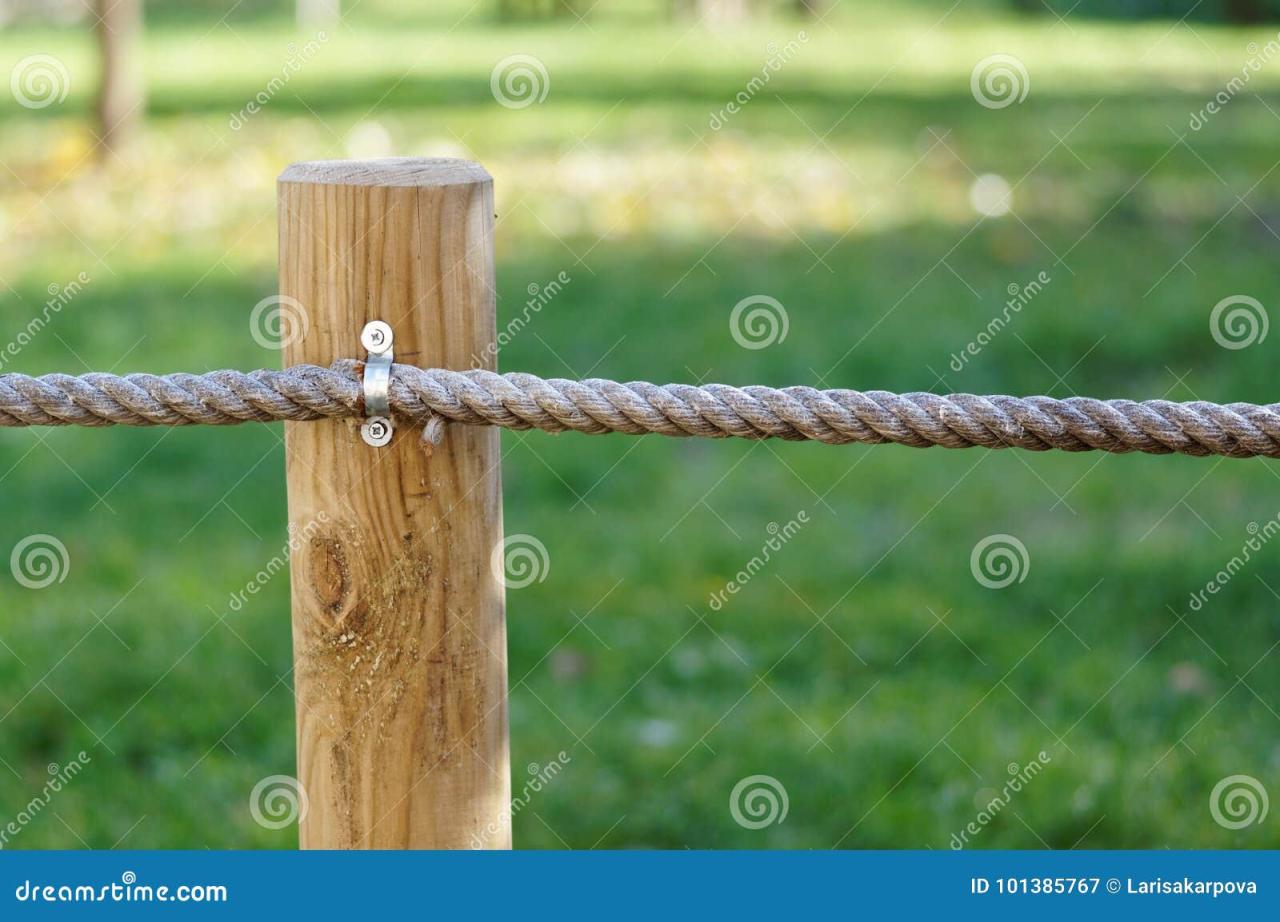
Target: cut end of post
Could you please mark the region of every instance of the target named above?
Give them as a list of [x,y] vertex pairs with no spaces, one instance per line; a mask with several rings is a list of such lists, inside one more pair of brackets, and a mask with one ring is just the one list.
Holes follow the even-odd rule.
[[480,164],[467,160],[451,158],[400,157],[368,160],[334,160],[297,162],[286,168],[279,177],[280,182],[303,183],[330,185],[400,187],[437,187],[472,184],[491,181],[492,177]]

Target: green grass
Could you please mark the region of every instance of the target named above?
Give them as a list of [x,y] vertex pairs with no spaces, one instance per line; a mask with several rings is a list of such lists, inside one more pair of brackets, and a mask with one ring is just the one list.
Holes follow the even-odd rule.
[[[146,53],[153,109],[144,144],[101,172],[87,162],[92,48],[76,32],[22,31],[0,35],[0,66],[37,52],[58,55],[72,77],[66,102],[35,113],[0,99],[0,347],[14,337],[58,285],[85,271],[93,280],[4,371],[192,370],[277,364],[249,335],[248,312],[274,288],[274,177],[290,160],[375,153],[452,153],[482,160],[496,177],[501,325],[519,313],[527,287],[566,271],[573,281],[500,354],[501,367],[548,374],[923,390],[1273,401],[1272,338],[1237,352],[1214,344],[1208,312],[1229,294],[1280,304],[1274,264],[1280,216],[1274,141],[1280,91],[1273,66],[1197,133],[1186,122],[1242,66],[1259,31],[1010,19],[964,9],[935,29],[940,10],[917,4],[901,12],[836,18],[720,133],[706,123],[799,26],[780,20],[717,36],[642,21],[496,28],[481,18],[392,24],[385,9],[337,32],[319,55],[238,132],[227,120],[279,70],[294,32],[284,22],[159,24]],[[1280,475],[1270,462],[503,434],[506,531],[542,540],[552,561],[546,581],[509,593],[512,763],[517,792],[528,766],[570,752],[568,768],[515,819],[518,847],[946,847],[1009,775],[1045,750],[1049,764],[972,843],[975,847],[1280,847],[1275,819],[1232,832],[1212,821],[1209,792],[1226,775],[1251,774],[1278,796],[1276,606],[1280,569],[1269,545],[1198,612],[1188,601],[1280,507]],[[53,534],[69,549],[66,581],[33,591],[0,574],[0,827],[82,748],[93,760],[7,847],[291,847],[297,834],[256,825],[247,798],[259,778],[294,771],[287,579],[277,578],[238,612],[229,600],[286,543],[281,430],[257,426],[215,431],[12,431],[0,435],[0,564],[26,535]],[[497,106],[488,89],[494,62],[515,52],[538,55],[552,77],[547,102],[520,111]],[[1003,110],[981,108],[968,92],[973,62],[996,52],[1017,54],[1032,76],[1027,101]],[[755,832],[732,821],[728,795],[740,778],[773,775],[790,794],[787,821]],[[787,339],[757,352],[736,346],[727,317],[739,299],[775,296],[789,312]],[[1000,532],[1018,537],[1030,555],[1024,581],[985,589],[969,571],[974,544]],[[947,364],[1001,309],[1007,287],[1044,271],[1051,284],[961,372]],[[708,601],[800,510],[811,521],[719,612]],[[991,172],[1014,184],[1013,215],[981,220],[968,201],[975,176]]]

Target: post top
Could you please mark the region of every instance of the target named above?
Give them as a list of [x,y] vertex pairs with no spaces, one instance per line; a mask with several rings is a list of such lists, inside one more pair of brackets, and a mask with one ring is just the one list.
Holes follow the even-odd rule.
[[491,181],[491,175],[479,164],[468,160],[452,158],[401,157],[366,160],[331,160],[296,162],[287,167],[279,176],[280,182],[365,186],[427,187],[462,185]]

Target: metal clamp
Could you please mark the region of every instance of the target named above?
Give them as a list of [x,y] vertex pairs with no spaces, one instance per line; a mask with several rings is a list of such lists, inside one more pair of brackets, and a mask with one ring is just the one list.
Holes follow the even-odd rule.
[[361,427],[361,435],[365,443],[373,447],[383,447],[391,441],[394,429],[390,416],[389,391],[391,371],[394,358],[393,345],[394,335],[390,326],[380,319],[367,323],[361,334],[361,344],[368,352],[363,379],[363,391],[366,420]]

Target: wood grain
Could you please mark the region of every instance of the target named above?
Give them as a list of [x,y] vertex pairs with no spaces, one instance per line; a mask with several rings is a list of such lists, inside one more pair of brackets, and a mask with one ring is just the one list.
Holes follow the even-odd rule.
[[[367,447],[350,420],[285,424],[290,527],[300,546],[291,562],[299,778],[310,805],[299,832],[303,848],[510,848],[504,589],[490,569],[491,554],[502,539],[499,435],[497,429],[453,425],[432,453],[424,452],[419,432],[402,426],[385,449]],[[279,180],[280,289],[287,318],[284,362],[327,365],[337,357],[362,357],[358,338],[364,323],[377,318],[392,324],[397,362],[461,369],[490,355],[495,333],[492,180],[479,165],[457,160],[402,159],[385,161],[304,163],[288,167]]]

